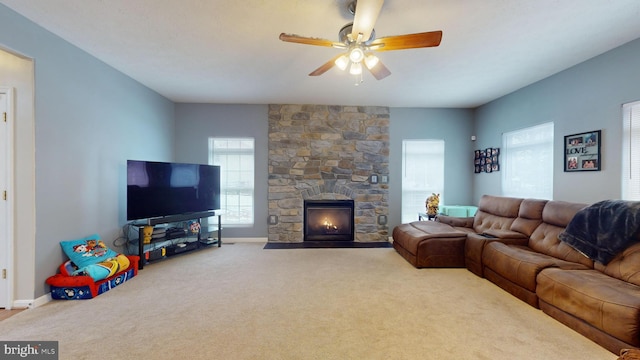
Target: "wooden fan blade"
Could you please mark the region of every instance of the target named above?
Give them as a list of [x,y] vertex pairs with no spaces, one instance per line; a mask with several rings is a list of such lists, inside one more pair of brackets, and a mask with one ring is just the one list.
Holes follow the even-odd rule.
[[372,68],[368,70],[372,73],[372,75],[378,80],[380,80],[390,75],[391,75],[391,73],[385,65],[380,61],[378,61],[376,65]]
[[369,39],[382,7],[384,0],[357,0],[352,31],[352,39],[355,41],[360,33],[362,33],[362,43]]
[[322,65],[309,74],[309,76],[318,76],[323,74],[330,69],[335,65],[335,61],[341,56],[344,54],[339,54],[333,58]]
[[407,49],[439,46],[442,38],[442,31],[434,31],[430,32],[427,32],[403,35],[384,37],[376,39],[369,44],[368,48],[375,48],[376,51],[386,51]]
[[343,48],[346,46],[341,43],[335,42],[325,39],[318,38],[304,37],[298,35],[292,34],[280,33],[279,39],[283,41],[288,42],[303,44],[329,47],[334,47]]

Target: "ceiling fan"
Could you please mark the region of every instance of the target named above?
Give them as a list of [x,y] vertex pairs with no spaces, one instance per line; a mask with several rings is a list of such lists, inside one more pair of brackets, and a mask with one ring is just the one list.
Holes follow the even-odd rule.
[[354,21],[342,27],[339,32],[339,42],[319,38],[305,37],[293,34],[280,33],[279,39],[286,42],[338,48],[346,50],[346,52],[339,54],[310,73],[309,76],[320,76],[334,66],[338,66],[342,70],[346,70],[348,66],[350,74],[360,76],[360,82],[362,82],[363,63],[376,79],[380,80],[392,74],[383,63],[374,55],[372,51],[387,51],[439,46],[442,36],[442,31],[435,31],[376,38],[374,26],[385,0],[353,0],[349,6],[349,10],[354,16]]

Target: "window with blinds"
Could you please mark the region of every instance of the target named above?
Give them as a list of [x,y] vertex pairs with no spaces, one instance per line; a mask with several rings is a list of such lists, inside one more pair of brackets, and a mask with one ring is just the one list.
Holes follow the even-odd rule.
[[224,211],[222,218],[223,225],[232,227],[249,226],[254,224],[254,153],[254,138],[209,138],[209,164],[221,166],[221,207]]
[[640,101],[634,102],[623,105],[623,125],[622,148],[622,200],[640,201]]
[[427,197],[433,193],[440,194],[440,204],[444,203],[443,197],[444,187],[444,140],[403,140],[402,147],[402,208],[401,213],[402,223],[412,222],[418,220],[418,212],[426,212],[425,202]]
[[553,199],[553,152],[554,124],[551,122],[506,133],[502,137],[503,147],[501,151],[502,161],[501,167],[502,177],[502,195],[513,197],[547,199]]

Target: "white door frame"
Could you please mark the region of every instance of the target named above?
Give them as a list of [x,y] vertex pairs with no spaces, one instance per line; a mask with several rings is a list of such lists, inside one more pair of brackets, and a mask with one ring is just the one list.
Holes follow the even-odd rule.
[[[4,87],[0,86],[0,93],[5,95],[5,104],[2,105],[6,110],[6,122],[4,113],[0,112],[0,126],[5,126],[4,136],[0,140],[0,144],[4,144],[4,148],[0,152],[1,156],[5,157],[5,188],[0,190],[0,201],[4,202],[6,217],[2,219],[5,223],[4,229],[0,229],[0,255],[0,268],[0,307],[11,310],[13,302],[14,280],[14,210],[13,188],[14,168],[13,153],[14,155],[14,124],[15,120],[14,105],[14,89],[10,87]],[[6,190],[6,199],[3,197]]]

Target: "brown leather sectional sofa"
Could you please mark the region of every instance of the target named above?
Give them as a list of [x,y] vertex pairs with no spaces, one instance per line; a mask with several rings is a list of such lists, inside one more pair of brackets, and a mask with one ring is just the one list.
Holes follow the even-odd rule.
[[394,249],[415,267],[464,267],[480,277],[484,277],[513,295],[544,312],[617,355],[622,348],[640,348],[640,242],[630,246],[606,264],[592,260],[557,238],[576,213],[588,205],[568,202],[501,197],[485,195],[481,198],[476,215],[471,218],[454,218],[440,215],[436,221],[424,221],[398,225],[393,231]]

